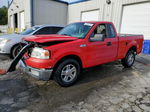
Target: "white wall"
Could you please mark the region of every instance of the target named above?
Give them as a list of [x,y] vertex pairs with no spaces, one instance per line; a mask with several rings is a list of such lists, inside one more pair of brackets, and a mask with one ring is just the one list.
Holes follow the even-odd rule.
[[69,4],[68,11],[68,23],[76,22],[81,20],[81,13],[83,12],[96,10],[100,10],[99,13],[99,19],[100,21],[102,17],[101,13],[102,14],[100,9],[102,9],[99,7],[103,7],[100,3],[101,0],[90,0],[92,1],[83,2],[70,5]]
[[98,9],[99,11],[99,21],[110,21],[114,22],[114,23],[116,27],[118,32],[120,32],[121,23],[122,19],[123,5],[134,4],[136,3],[147,2],[149,1],[150,3],[150,0],[110,0],[112,1],[110,5],[109,6],[106,2],[106,0],[90,0],[92,1],[88,1],[75,4],[69,5],[68,12],[68,23],[76,22],[77,21],[81,21],[81,13],[87,11],[94,10]]
[[[31,22],[32,24],[31,17],[31,10],[30,1],[32,0],[13,0],[13,1],[8,10],[8,24],[10,28],[14,28],[14,24],[15,23],[11,22],[11,18],[10,17],[14,15],[16,12],[18,15],[18,27],[20,31],[21,29],[21,24],[20,26],[21,21],[20,16],[20,14],[23,10],[25,13],[25,17],[24,18],[25,22],[25,26],[26,28],[31,27]],[[13,20],[14,22],[14,17]]]
[[[20,25],[24,23],[20,21],[23,20],[24,20],[25,28],[28,28],[32,26],[32,25],[49,24],[58,24],[65,25],[67,24],[68,12],[68,5],[64,3],[56,2],[52,0],[13,0],[13,1],[8,10],[8,20],[9,28],[14,28],[14,18],[13,16],[16,12],[18,15],[18,25],[19,31],[22,31],[22,27],[24,26]],[[21,12],[23,12],[24,10],[24,19],[21,18]],[[33,5],[32,6],[31,1],[33,1]],[[33,10],[33,16],[32,13],[32,8]],[[12,15],[12,19],[11,17]]]
[[0,25],[0,30],[2,33],[6,33],[7,31],[8,25]]

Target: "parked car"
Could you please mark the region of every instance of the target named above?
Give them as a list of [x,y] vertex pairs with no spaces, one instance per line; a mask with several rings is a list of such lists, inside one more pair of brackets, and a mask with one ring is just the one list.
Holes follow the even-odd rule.
[[65,87],[70,86],[76,82],[80,75],[81,71],[85,68],[91,67],[121,59],[122,65],[125,67],[131,67],[134,63],[136,54],[138,54],[142,51],[143,39],[143,35],[117,34],[116,30],[112,22],[78,22],[69,25],[62,29],[58,34],[52,35],[46,35],[27,37],[23,39],[28,42],[31,48],[24,49],[28,51],[25,56],[25,58],[21,60],[19,65],[22,70],[34,77],[41,80],[46,80],[53,79],[60,85]]
[[0,36],[0,55],[8,55],[13,58],[17,55],[20,50],[25,44],[22,40],[23,37],[34,35],[52,34],[56,34],[59,30],[63,28],[63,26],[57,25],[36,25],[38,26],[34,26],[30,28],[19,34],[13,34]]

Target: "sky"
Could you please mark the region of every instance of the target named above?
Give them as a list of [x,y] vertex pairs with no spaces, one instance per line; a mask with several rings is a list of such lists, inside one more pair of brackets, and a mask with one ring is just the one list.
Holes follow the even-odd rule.
[[[0,7],[5,6],[3,5],[7,6],[8,0],[0,0]],[[83,1],[81,0],[61,0],[59,1],[64,1],[70,3],[79,1]],[[10,3],[12,0],[9,0]],[[82,0],[84,1],[86,0]]]
[[61,0],[59,1],[64,1],[70,3],[81,1],[87,1],[85,0]]
[[59,1],[64,1],[69,3],[73,1],[79,1],[77,0],[61,0]]
[[[8,0],[4,0],[0,0],[0,7],[5,6],[7,6],[8,2]],[[9,0],[10,1],[12,0]]]

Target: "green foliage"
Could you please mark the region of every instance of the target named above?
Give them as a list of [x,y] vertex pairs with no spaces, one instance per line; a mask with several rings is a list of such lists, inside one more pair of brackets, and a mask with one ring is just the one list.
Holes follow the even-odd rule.
[[0,9],[0,25],[6,25],[8,22],[8,8],[4,6],[1,8]]

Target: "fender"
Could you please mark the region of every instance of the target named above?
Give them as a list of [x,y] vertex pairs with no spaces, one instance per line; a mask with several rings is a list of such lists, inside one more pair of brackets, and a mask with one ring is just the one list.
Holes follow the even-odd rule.
[[[128,52],[130,48],[135,47],[137,48],[137,42],[135,41],[131,41],[127,46],[124,56],[125,57]],[[137,49],[136,52],[137,54]]]
[[33,47],[35,45],[33,44],[29,44],[24,47],[23,48],[20,52],[15,58],[11,64],[8,70],[7,69],[7,73],[10,72],[12,72],[16,70],[16,66],[21,59],[22,59],[24,55],[28,50],[29,49]]
[[55,61],[53,66],[55,66],[59,61],[65,57],[70,56],[77,56],[81,61],[83,69],[85,67],[85,63],[84,62],[86,61],[83,61],[83,58],[79,52],[65,52],[67,53],[63,53],[63,56],[62,54],[60,55],[56,55],[58,56],[54,59]]

